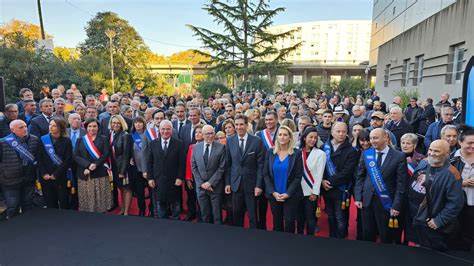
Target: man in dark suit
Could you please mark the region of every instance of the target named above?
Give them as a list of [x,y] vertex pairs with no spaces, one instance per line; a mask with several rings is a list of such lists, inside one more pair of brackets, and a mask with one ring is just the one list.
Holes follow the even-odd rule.
[[247,134],[248,124],[248,117],[244,115],[238,115],[234,118],[237,134],[227,139],[227,156],[226,179],[225,193],[228,194],[232,193],[233,213],[234,224],[237,226],[243,226],[244,221],[245,209],[247,209],[251,228],[257,228],[256,198],[262,194],[263,180],[263,168],[264,152],[261,141],[258,137]]
[[173,124],[174,133],[175,131],[179,137],[181,131],[184,126],[190,123],[190,121],[186,119],[186,114],[185,110],[186,108],[184,103],[180,102],[178,102],[175,108],[175,112],[177,116],[178,119],[172,122]]
[[224,189],[224,182],[223,177],[225,169],[226,159],[226,155],[225,146],[215,141],[215,131],[213,127],[209,125],[205,125],[202,130],[204,141],[196,144],[193,149],[192,156],[192,169],[193,175],[196,185],[196,191],[203,222],[211,223],[211,210],[212,213],[214,224],[221,224],[222,222],[221,214],[222,210],[222,197]]
[[49,133],[49,123],[53,113],[53,104],[52,100],[48,99],[42,99],[39,104],[41,113],[30,121],[30,123],[28,127],[30,134],[40,137]]
[[152,141],[149,145],[147,152],[146,158],[148,175],[147,176],[149,186],[154,188],[153,195],[155,209],[154,213],[156,217],[164,219],[168,218],[168,206],[171,206],[172,215],[171,219],[175,220],[179,220],[180,209],[179,196],[185,173],[185,150],[182,142],[178,139],[172,137],[172,123],[168,120],[163,120],[160,124],[160,137]]
[[[256,135],[258,137],[262,140],[262,148],[265,154],[269,149],[273,148],[275,143],[278,129],[279,125],[278,124],[278,118],[276,112],[271,111],[266,113],[265,118],[265,124],[266,128],[263,130],[257,132]],[[257,197],[258,215],[257,219],[258,221],[257,228],[260,229],[266,230],[266,217],[268,206],[268,199],[263,194]],[[265,185],[266,184],[262,183],[262,189],[265,189]]]
[[[389,219],[398,219],[402,205],[406,197],[407,167],[407,162],[404,154],[388,146],[389,141],[389,137],[386,131],[380,127],[371,131],[370,136],[370,141],[373,148],[364,151],[359,167],[355,190],[355,205],[362,210],[363,232],[363,240],[370,241],[375,241],[378,232],[383,243],[392,243],[400,240],[400,230],[395,230],[389,227]],[[372,170],[379,170],[381,178],[374,178],[379,189],[377,191],[372,180],[371,175],[367,167],[371,167]],[[379,193],[379,190],[384,192]],[[376,177],[379,175],[372,175]]]
[[386,129],[387,129],[394,134],[396,139],[397,143],[392,143],[395,147],[400,147],[401,143],[400,142],[401,137],[405,134],[414,132],[413,129],[412,125],[403,118],[403,112],[401,108],[397,106],[395,106],[390,109],[390,117],[392,121],[390,122],[386,125]]
[[[201,115],[199,108],[191,108],[189,111],[189,117],[190,123],[188,123],[184,126],[182,128],[179,135],[179,139],[183,142],[185,149],[185,153],[187,154],[190,145],[196,143],[194,132],[194,128],[200,123],[200,119]],[[194,181],[187,180],[185,187],[187,194],[187,199],[188,213],[184,220],[189,221],[196,219],[197,215],[197,198]]]
[[[74,153],[74,151],[78,140],[83,137],[86,133],[85,129],[81,127],[82,123],[80,115],[76,113],[69,114],[68,120],[70,128],[67,128],[67,132],[68,136],[71,141]],[[78,209],[77,182],[73,182],[75,188],[76,194],[71,194],[70,199],[70,205],[69,203],[70,208],[76,210]],[[73,161],[71,169],[74,177],[74,181],[77,181],[76,170],[77,164]]]
[[[110,132],[109,125],[110,117],[113,115],[119,115],[120,113],[120,106],[118,101],[113,101],[113,100],[107,103],[107,111],[108,115],[104,116],[100,121],[100,134],[104,136],[108,136]],[[131,119],[124,116],[123,117],[127,125],[130,130],[132,127],[132,121]]]

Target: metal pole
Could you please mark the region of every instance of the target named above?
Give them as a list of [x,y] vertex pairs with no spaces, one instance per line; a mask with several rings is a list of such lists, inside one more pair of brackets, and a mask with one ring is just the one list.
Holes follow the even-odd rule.
[[110,53],[111,69],[111,77],[112,93],[115,94],[114,81],[114,73],[113,56],[113,51],[112,42],[112,38],[110,38]]
[[109,39],[110,58],[111,64],[111,79],[112,91],[113,95],[115,93],[114,82],[114,75],[113,56],[113,46],[112,41],[115,36],[116,36],[116,32],[114,30],[108,29],[105,32],[106,35]]
[[37,0],[38,10],[39,16],[39,20],[40,24],[41,34],[42,40],[45,40],[45,36],[43,20],[42,15],[41,4],[40,0]]

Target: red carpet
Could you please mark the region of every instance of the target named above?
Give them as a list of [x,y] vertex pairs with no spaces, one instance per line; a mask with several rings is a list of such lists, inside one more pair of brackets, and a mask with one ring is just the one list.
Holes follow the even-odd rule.
[[[329,231],[328,220],[327,215],[324,210],[324,200],[321,200],[321,215],[319,218],[318,225],[322,231],[314,235],[321,237],[329,237]],[[350,213],[349,226],[347,239],[356,240],[356,229],[357,225],[356,222],[357,214],[356,207],[351,200]],[[136,198],[133,197],[131,206],[130,211],[130,215],[138,215],[139,211]],[[267,230],[271,231],[273,226],[272,221],[272,216],[270,206],[268,206],[267,217]],[[186,205],[186,193],[183,188],[184,202],[184,210],[181,215],[181,219],[182,218],[186,217],[187,206]],[[116,214],[120,213],[120,207],[109,213]],[[246,216],[245,222],[245,226],[248,227],[248,219]],[[149,199],[145,200],[148,208]],[[119,194],[119,202],[121,202],[120,193]]]

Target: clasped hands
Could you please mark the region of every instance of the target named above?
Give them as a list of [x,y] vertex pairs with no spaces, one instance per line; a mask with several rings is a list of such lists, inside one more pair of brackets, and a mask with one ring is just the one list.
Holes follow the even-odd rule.
[[285,193],[281,194],[277,192],[273,192],[272,195],[276,200],[278,202],[283,202],[289,198],[289,195]]

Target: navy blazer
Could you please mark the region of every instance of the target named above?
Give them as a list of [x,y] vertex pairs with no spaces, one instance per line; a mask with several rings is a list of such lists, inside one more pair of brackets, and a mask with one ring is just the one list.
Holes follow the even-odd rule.
[[[392,208],[398,211],[400,211],[404,201],[407,196],[406,192],[408,176],[407,163],[405,154],[392,148],[390,148],[382,165],[380,171],[393,203]],[[364,155],[363,152],[359,165],[355,189],[355,201],[362,201],[364,207],[370,206],[373,195],[377,193],[370,177],[367,172]]]
[[237,134],[233,136],[227,138],[226,152],[227,156],[226,177],[226,184],[231,186],[232,191],[237,192],[242,181],[242,188],[247,192],[254,191],[255,187],[263,188],[263,174],[264,152],[260,138],[252,135],[248,135],[247,142],[243,156],[241,153],[239,143],[239,138]]
[[[299,149],[295,149],[293,154],[289,155],[288,173],[287,186],[287,192],[286,194],[290,197],[301,197],[303,196],[301,184],[301,179],[303,175],[303,163],[301,158],[301,152]],[[273,153],[273,148],[266,152],[264,167],[263,171],[266,189],[265,190],[266,195],[268,198],[272,198],[272,195],[275,191],[274,179],[273,170],[273,165],[275,160],[278,155]]]
[[38,137],[38,138],[49,133],[49,123],[42,113],[37,116],[31,119],[28,128],[29,133]]

